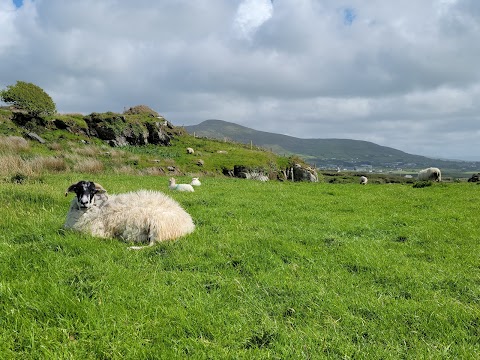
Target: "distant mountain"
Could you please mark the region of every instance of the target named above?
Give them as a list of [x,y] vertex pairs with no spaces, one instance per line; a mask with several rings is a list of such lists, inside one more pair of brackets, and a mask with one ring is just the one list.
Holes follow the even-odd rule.
[[411,154],[392,148],[365,141],[345,139],[304,139],[256,130],[221,120],[207,120],[197,125],[185,126],[186,132],[202,137],[231,140],[237,142],[255,145],[269,149],[276,153],[284,155],[297,155],[303,158],[308,162],[319,167],[361,167],[370,166],[378,168],[409,168],[413,169],[431,166],[438,166],[456,169],[464,169],[469,167],[469,162],[441,160]]

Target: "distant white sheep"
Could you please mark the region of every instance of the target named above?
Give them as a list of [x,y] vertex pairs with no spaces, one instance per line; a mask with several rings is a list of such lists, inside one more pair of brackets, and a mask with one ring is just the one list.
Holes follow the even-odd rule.
[[439,168],[434,167],[430,167],[419,171],[418,176],[418,180],[421,181],[434,181],[441,182],[441,172]]
[[169,181],[169,189],[177,191],[186,192],[194,192],[194,188],[189,184],[176,184],[176,182],[175,178],[170,178]]
[[245,178],[248,179],[257,180],[262,182],[266,182],[269,180],[268,176],[263,174],[263,173],[252,171],[250,172],[246,172],[245,174]]
[[[71,202],[65,223],[64,228],[83,232],[103,238],[117,238],[128,242],[145,243],[151,246],[158,242],[175,239],[193,232],[195,228],[192,218],[177,202],[161,192],[142,190],[122,194],[107,196],[106,191],[101,185],[88,181],[81,181],[70,186],[65,193],[66,197],[70,191],[77,195]],[[133,246],[129,249],[141,249],[147,246]]]
[[200,178],[194,177],[191,182],[190,185],[195,186],[201,186],[201,183],[199,179]]
[[187,154],[194,154],[194,149],[190,147],[188,147],[186,148]]
[[368,178],[365,176],[361,176],[360,179],[360,184],[362,185],[366,185],[368,182]]

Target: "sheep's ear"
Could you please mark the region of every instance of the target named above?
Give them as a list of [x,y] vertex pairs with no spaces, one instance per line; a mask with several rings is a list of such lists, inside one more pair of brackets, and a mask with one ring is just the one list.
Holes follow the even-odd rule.
[[75,192],[76,188],[78,185],[78,183],[77,183],[70,185],[66,191],[65,194],[65,196],[68,196],[68,193],[71,192]]
[[103,194],[107,192],[106,189],[105,189],[99,184],[98,183],[94,183],[95,185],[95,189],[97,193]]

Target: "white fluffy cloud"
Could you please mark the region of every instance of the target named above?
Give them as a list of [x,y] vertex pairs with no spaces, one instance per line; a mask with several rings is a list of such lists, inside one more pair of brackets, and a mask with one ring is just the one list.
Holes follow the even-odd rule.
[[239,36],[250,40],[251,38],[260,26],[264,24],[267,20],[271,18],[273,13],[273,5],[271,0],[244,0],[238,7],[234,20],[233,25]]
[[439,157],[462,158],[480,157],[471,144],[478,142],[480,123],[480,73],[477,69],[480,56],[480,3],[476,0],[406,0],[401,2],[380,0],[294,0],[177,0],[99,1],[25,0],[19,9],[9,0],[0,0],[0,89],[21,80],[35,83],[50,94],[61,112],[123,111],[124,107],[145,104],[158,111],[176,125],[196,124],[210,118],[223,119],[261,130],[312,138],[351,138],[371,141],[412,153]]

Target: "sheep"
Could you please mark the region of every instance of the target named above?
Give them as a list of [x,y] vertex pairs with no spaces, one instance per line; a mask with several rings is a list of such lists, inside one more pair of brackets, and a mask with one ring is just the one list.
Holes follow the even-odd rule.
[[187,154],[194,154],[194,149],[190,147],[187,147],[186,150]]
[[252,172],[246,172],[245,174],[245,178],[248,179],[257,180],[263,182],[267,182],[269,179],[267,175],[265,175],[262,173],[254,171],[250,171]]
[[198,179],[200,178],[194,177],[191,182],[190,185],[195,186],[200,186],[201,184],[200,180]]
[[441,172],[439,168],[434,167],[430,167],[419,171],[418,176],[418,180],[421,181],[434,181],[441,182]]
[[66,191],[65,196],[74,191],[76,195],[72,200],[63,228],[87,233],[102,238],[117,238],[127,242],[142,243],[148,242],[148,245],[140,246],[132,246],[128,249],[136,250],[152,246],[159,242],[175,239],[193,232],[195,228],[192,218],[177,202],[161,192],[144,190],[108,196],[105,189],[99,184],[91,181],[81,181],[70,186]]
[[169,181],[169,189],[178,191],[187,192],[194,192],[194,189],[192,185],[188,184],[176,184],[176,182],[175,178],[170,178]]
[[365,176],[361,176],[360,179],[360,184],[362,185],[366,185],[368,181],[368,178]]

